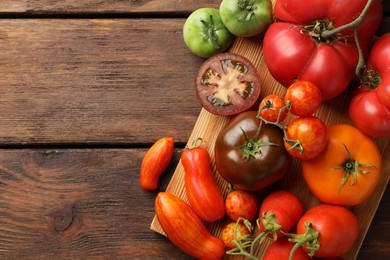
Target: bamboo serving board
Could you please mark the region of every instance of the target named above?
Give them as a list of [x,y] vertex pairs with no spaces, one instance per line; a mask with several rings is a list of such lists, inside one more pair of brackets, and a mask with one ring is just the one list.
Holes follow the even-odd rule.
[[[360,222],[360,230],[359,235],[355,243],[349,252],[344,255],[344,259],[356,259],[358,253],[388,183],[390,176],[390,145],[389,138],[375,140],[382,154],[383,158],[383,166],[381,179],[376,190],[372,196],[362,204],[350,208],[357,216]],[[277,83],[270,74],[265,64],[262,53],[262,36],[251,38],[236,38],[229,52],[239,54],[249,59],[258,68],[262,82],[262,89],[261,98],[271,93],[285,95],[286,88]],[[216,138],[219,132],[229,120],[229,117],[218,116],[210,113],[202,109],[187,143],[189,147],[193,141],[201,137],[204,142],[203,145],[208,149],[212,162],[211,166],[215,175],[215,179],[225,197],[228,191],[228,183],[217,173],[214,163],[214,153],[213,149]],[[343,94],[329,101],[324,102],[319,110],[315,115],[322,119],[327,125],[335,123],[345,123],[352,124],[348,116],[348,105],[351,94],[351,89],[347,89]],[[280,182],[280,189],[286,189],[291,191],[297,195],[303,202],[306,210],[311,207],[320,203],[310,192],[300,174],[300,161],[294,159],[292,167],[290,171]],[[180,161],[166,190],[177,195],[189,203],[186,195],[184,183],[184,170]],[[230,221],[226,215],[224,219],[211,223],[205,223],[212,234],[221,237],[222,227]],[[261,259],[264,255],[270,243],[267,241],[256,248],[256,255]],[[151,225],[151,229],[159,233],[165,235],[155,215]],[[231,256],[225,255],[225,259],[245,259],[244,257],[238,256]],[[285,66],[292,66],[290,63]],[[289,120],[290,115],[286,120]]]

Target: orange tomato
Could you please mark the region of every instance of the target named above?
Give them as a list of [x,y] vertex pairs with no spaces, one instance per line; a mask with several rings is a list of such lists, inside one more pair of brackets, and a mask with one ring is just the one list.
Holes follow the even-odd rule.
[[318,156],[313,159],[302,162],[302,174],[310,190],[320,201],[330,204],[349,206],[359,204],[366,200],[374,191],[381,177],[382,161],[382,156],[375,142],[369,137],[353,126],[346,124],[334,124],[328,126],[328,138],[326,147]]
[[158,180],[161,175],[169,165],[173,155],[174,149],[174,139],[170,137],[165,137],[156,141],[147,152],[144,157],[142,163],[140,173],[140,183],[141,187],[147,190],[155,190],[158,186]]

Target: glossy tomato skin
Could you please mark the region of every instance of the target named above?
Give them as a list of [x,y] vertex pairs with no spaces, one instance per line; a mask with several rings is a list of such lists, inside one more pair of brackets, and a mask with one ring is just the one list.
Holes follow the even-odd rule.
[[171,137],[165,137],[161,138],[154,143],[146,153],[144,157],[141,165],[140,176],[140,183],[141,187],[147,190],[155,190],[158,186],[158,180],[165,170],[169,165],[173,155],[174,149],[174,139]]
[[[387,33],[379,38],[374,44],[369,53],[365,72],[378,77],[379,83],[374,83],[374,85],[367,86],[365,82],[355,91],[355,94],[350,103],[349,108],[349,115],[356,126],[361,130],[367,134],[374,137],[383,138],[390,137],[390,33]],[[368,83],[373,83],[369,80]]]
[[[381,176],[382,164],[382,157],[377,145],[373,140],[356,128],[350,125],[344,124],[332,124],[327,127],[328,136],[327,145],[323,152],[312,160],[302,161],[301,166],[303,178],[312,192],[321,202],[331,204],[349,206],[360,204],[370,197],[376,188]],[[340,187],[346,172],[343,168],[334,169],[346,164],[350,159],[355,160],[358,163],[372,165],[370,166],[362,166],[357,169],[368,172],[368,174],[357,173],[356,183],[352,185],[354,181],[353,175],[349,174],[345,184]],[[350,158],[346,149],[347,147],[351,158]]]
[[233,35],[229,31],[223,23],[220,16],[219,10],[214,8],[201,8],[196,10],[187,18],[183,27],[183,37],[186,45],[194,54],[203,58],[207,58],[218,53],[224,52],[230,45],[233,39]]
[[[259,218],[263,217],[265,213],[272,212],[276,219],[277,224],[281,225],[281,231],[285,232],[289,232],[298,222],[304,212],[304,208],[302,203],[300,199],[293,193],[289,191],[285,190],[278,190],[271,193],[266,196],[261,204],[259,212]],[[278,239],[284,235],[279,231],[276,232]],[[260,231],[264,232],[266,228],[262,225],[260,225]]]
[[[245,144],[243,130],[250,140],[254,137],[261,121],[257,117],[257,111],[247,111],[237,115],[230,120],[220,132],[217,137],[214,150],[215,154],[215,164],[219,173],[226,181],[239,188],[246,190],[258,190],[266,187],[279,180],[290,170],[292,159],[284,147],[283,142],[283,131],[276,126],[264,124],[262,124],[260,134],[258,140],[265,143],[261,148],[261,152],[254,157],[250,156],[246,159],[241,150],[236,148]],[[272,145],[265,144],[272,143]]]
[[[287,237],[281,237],[276,241],[271,244],[267,250],[267,251],[262,260],[288,260],[291,250],[293,249],[294,243],[288,241]],[[309,260],[311,259],[305,251],[301,247],[296,250],[292,259],[295,260]]]
[[290,86],[288,88],[285,95],[284,100],[289,101],[291,106],[290,111],[294,115],[302,117],[311,115],[317,111],[321,105],[322,101],[322,94],[320,89],[316,85],[308,81],[300,80],[295,82]]
[[[290,122],[287,128],[286,132],[286,136],[284,144],[288,152],[294,157],[301,160],[306,160],[311,159],[315,157],[324,149],[326,145],[327,135],[327,130],[326,126],[322,120],[317,117],[313,116],[308,116],[304,117],[300,117],[296,118]],[[299,142],[300,146],[294,147],[296,144],[296,142]]]
[[259,72],[252,62],[245,57],[241,55],[230,53],[220,53],[211,57],[201,64],[195,78],[196,94],[199,102],[208,112],[219,115],[226,116],[232,116],[247,110],[254,106],[260,97],[261,87]]
[[233,0],[223,0],[220,5],[220,12],[222,21],[232,34],[241,37],[247,37],[254,36],[263,32],[272,22],[272,4],[270,0],[241,1]]
[[306,211],[297,224],[297,234],[305,234],[305,223],[308,222],[312,224],[313,228],[319,232],[318,241],[320,245],[319,250],[315,251],[314,255],[315,257],[334,258],[340,256],[349,251],[356,240],[359,232],[359,225],[358,220],[355,214],[345,207],[325,204],[322,204],[315,206]]
[[225,206],[224,199],[220,190],[215,181],[214,175],[211,169],[210,163],[211,163],[209,154],[207,149],[203,147],[197,147],[193,148],[186,148],[183,152],[181,158],[181,162],[184,168],[185,176],[184,178],[185,182],[186,193],[190,204],[194,211],[204,220],[208,222],[212,222],[222,218],[225,214]]
[[[296,80],[309,80],[319,87],[325,100],[333,98],[342,93],[355,76],[355,70],[358,60],[358,51],[353,38],[353,31],[349,29],[341,32],[342,39],[334,41],[317,43],[306,33],[302,33],[302,29],[298,26],[312,24],[316,21],[328,19],[336,27],[346,24],[354,20],[361,12],[368,0],[347,0],[343,1],[329,0],[308,1],[304,0],[277,0],[274,10],[274,16],[279,21],[270,25],[264,37],[263,46],[264,59],[273,77],[284,86],[288,87]],[[370,42],[381,22],[383,14],[381,0],[375,0],[359,27],[359,35],[364,55],[366,54]]]
[[244,218],[248,220],[252,220],[257,213],[258,209],[258,201],[255,193],[248,191],[240,189],[234,189],[227,194],[225,201],[225,205],[226,213],[232,221],[236,221],[240,218]]
[[225,253],[225,246],[222,239],[212,235],[208,230],[202,221],[185,201],[173,194],[168,192],[160,192],[157,196],[155,202],[156,216],[163,230],[172,243],[173,243],[184,252],[191,256],[201,259],[222,259]]

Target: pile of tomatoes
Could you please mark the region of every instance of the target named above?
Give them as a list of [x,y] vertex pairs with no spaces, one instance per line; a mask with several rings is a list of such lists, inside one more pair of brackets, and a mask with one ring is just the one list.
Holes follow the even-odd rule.
[[[276,0],[273,10],[271,0],[222,0],[220,9],[208,8],[198,9],[189,16],[183,28],[184,42],[193,53],[207,59],[200,67],[195,78],[196,92],[199,103],[210,113],[231,118],[218,134],[214,147],[213,162],[201,139],[182,151],[181,160],[185,174],[183,179],[188,202],[169,192],[160,192],[155,200],[156,215],[167,237],[177,246],[189,255],[202,259],[221,259],[224,254],[243,255],[255,260],[255,246],[267,239],[272,241],[264,259],[306,259],[310,257],[333,258],[341,256],[350,249],[358,236],[359,228],[358,219],[348,207],[360,204],[369,198],[376,188],[381,176],[382,156],[372,137],[390,137],[390,34],[386,34],[372,44],[374,34],[382,19],[381,0],[362,0],[330,1]],[[261,98],[261,80],[256,67],[246,57],[226,52],[234,37],[250,37],[263,34],[263,50],[264,60],[271,74],[286,90],[284,96],[274,93]],[[170,162],[173,152],[173,138],[162,138],[153,145],[145,156],[141,168],[140,183],[143,188],[153,190],[157,188],[159,178]],[[289,174],[293,160],[299,160],[302,176],[309,190],[322,203],[305,210],[299,197],[287,190],[273,191],[260,199],[257,195]],[[349,113],[354,124],[327,124],[315,114],[324,101],[336,97],[355,80],[360,84],[351,98]],[[223,229],[220,237],[213,236],[203,223],[217,221],[227,216],[230,221]],[[224,198],[211,167],[214,162],[217,173],[230,185],[231,189]]]

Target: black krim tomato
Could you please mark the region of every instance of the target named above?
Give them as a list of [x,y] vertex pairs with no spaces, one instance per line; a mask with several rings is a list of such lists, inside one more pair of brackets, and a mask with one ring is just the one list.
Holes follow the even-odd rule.
[[214,8],[200,8],[191,13],[187,19],[183,27],[183,38],[186,45],[194,54],[203,58],[208,58],[215,54],[223,52],[229,47],[234,37],[222,22],[220,15],[219,10]]
[[225,116],[235,115],[251,108],[258,100],[261,92],[260,77],[257,68],[246,58],[240,55],[231,53],[221,53],[208,58],[200,67],[196,76],[196,92],[199,103],[208,111],[214,114]]
[[257,111],[245,111],[232,118],[220,132],[217,137],[215,145],[215,164],[218,172],[226,181],[241,189],[250,190],[255,191],[266,187],[281,179],[290,170],[292,162],[292,158],[286,150],[283,143],[283,131],[277,126],[263,123],[257,116]]

